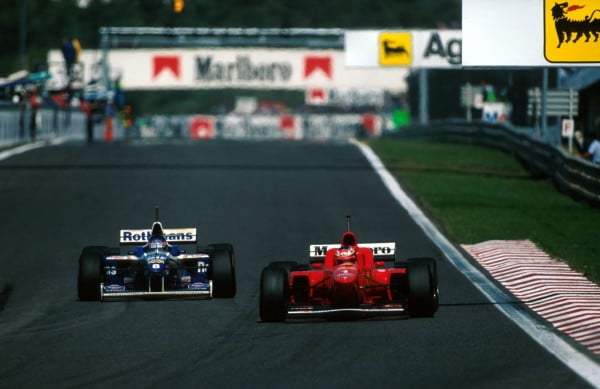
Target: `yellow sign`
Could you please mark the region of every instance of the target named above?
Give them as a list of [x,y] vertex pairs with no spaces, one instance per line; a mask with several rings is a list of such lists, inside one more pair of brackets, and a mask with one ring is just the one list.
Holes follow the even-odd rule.
[[379,64],[383,66],[409,66],[412,62],[412,43],[411,32],[401,33],[383,32],[379,34]]
[[600,62],[600,2],[596,0],[575,0],[575,2],[556,0],[544,0],[544,56],[550,62],[558,62],[587,63]]

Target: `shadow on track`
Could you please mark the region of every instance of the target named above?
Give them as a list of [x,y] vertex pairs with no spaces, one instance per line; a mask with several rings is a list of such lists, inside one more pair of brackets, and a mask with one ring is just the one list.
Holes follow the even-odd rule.
[[9,299],[10,295],[12,294],[13,288],[12,284],[7,284],[2,290],[0,293],[0,312],[2,312]]

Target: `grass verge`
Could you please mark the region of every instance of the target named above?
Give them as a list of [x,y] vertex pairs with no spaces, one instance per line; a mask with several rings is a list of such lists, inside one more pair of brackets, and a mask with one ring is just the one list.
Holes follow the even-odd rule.
[[369,141],[370,145],[390,171],[427,214],[439,225],[447,236],[456,243],[471,244],[491,240],[531,240],[553,257],[563,260],[596,284],[600,284],[600,241],[600,209],[577,201],[557,191],[549,180],[536,179],[511,155],[495,149],[471,144],[441,143],[418,140],[402,140],[381,139]]

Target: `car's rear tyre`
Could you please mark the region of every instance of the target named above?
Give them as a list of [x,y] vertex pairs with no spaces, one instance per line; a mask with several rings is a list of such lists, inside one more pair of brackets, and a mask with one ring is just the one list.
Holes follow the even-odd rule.
[[265,322],[279,322],[285,320],[287,312],[287,306],[289,295],[289,284],[288,273],[284,268],[273,266],[266,266],[261,273],[260,286],[260,295],[259,308],[261,320]]
[[208,246],[212,249],[211,253],[212,264],[211,269],[211,278],[213,282],[213,297],[218,298],[230,298],[235,296],[236,292],[236,287],[235,266],[233,245],[226,243],[222,244],[215,244]]
[[432,280],[431,278],[428,264],[418,261],[409,261],[407,266],[408,274],[408,312],[411,317],[430,317],[434,315],[436,309],[435,298],[433,293]]
[[100,285],[102,281],[102,262],[104,253],[107,248],[100,246],[88,246],[83,249],[79,259],[78,286],[78,296],[80,300],[87,301],[100,300]]
[[296,267],[298,266],[298,263],[294,261],[272,261],[274,262],[270,262],[268,266],[271,267],[284,269],[288,274]]

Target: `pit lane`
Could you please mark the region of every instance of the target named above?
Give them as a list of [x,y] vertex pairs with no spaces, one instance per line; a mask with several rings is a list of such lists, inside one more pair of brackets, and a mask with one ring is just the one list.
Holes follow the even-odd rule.
[[[0,204],[4,265],[0,275],[0,289],[6,290],[0,313],[0,387],[150,386],[251,387],[362,387],[370,384],[379,387],[586,387],[590,386],[500,313],[471,283],[449,263],[392,197],[355,146],[299,143],[210,141],[203,143],[152,145],[67,144],[34,150],[0,161]],[[319,321],[265,324],[258,321],[258,283],[261,270],[269,261],[307,259],[309,243],[337,239],[345,229],[345,216],[350,213],[359,242],[395,241],[400,257],[431,256],[438,260],[440,309],[433,319],[342,321]],[[155,205],[160,205],[164,227],[197,227],[199,243],[231,242],[236,250],[238,294],[234,299],[147,301],[129,301],[112,303],[78,302],[76,293],[77,259],[83,245],[116,245],[120,228],[143,228],[152,224]]]

